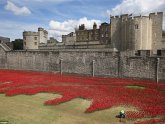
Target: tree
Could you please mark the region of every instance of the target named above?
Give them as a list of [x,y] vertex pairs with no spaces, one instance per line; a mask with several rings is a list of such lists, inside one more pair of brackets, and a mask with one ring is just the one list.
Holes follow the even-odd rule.
[[15,41],[12,41],[13,46],[13,50],[23,50],[23,40],[21,39],[15,39]]
[[162,30],[162,36],[165,36],[165,30]]

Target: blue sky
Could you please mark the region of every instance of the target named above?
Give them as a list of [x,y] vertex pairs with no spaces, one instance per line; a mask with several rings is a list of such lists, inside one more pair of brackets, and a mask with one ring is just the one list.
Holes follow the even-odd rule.
[[[135,15],[140,15],[138,14],[146,15],[151,12],[155,12],[162,11],[165,13],[165,0],[151,0],[0,0],[0,36],[10,37],[12,41],[17,38],[22,38],[22,33],[24,30],[29,31],[37,31],[37,27],[42,27],[49,31],[49,36],[53,36],[59,40],[62,34],[66,34],[72,31],[79,25],[84,22],[87,28],[91,28],[93,23],[96,22],[98,25],[103,22],[109,22],[109,15],[118,15],[128,13],[128,14],[132,13]],[[165,25],[163,28],[165,29]]]

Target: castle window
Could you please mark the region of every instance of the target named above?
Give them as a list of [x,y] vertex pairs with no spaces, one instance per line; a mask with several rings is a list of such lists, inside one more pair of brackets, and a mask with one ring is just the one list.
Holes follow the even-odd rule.
[[26,37],[24,35],[24,40],[26,40]]
[[138,29],[139,27],[137,23],[135,26],[135,29]]
[[163,52],[161,50],[157,50],[157,55],[160,56],[161,56],[161,52]]
[[34,42],[35,45],[37,45],[37,42]]
[[34,40],[37,40],[37,37],[34,37]]
[[26,42],[24,42],[25,47],[26,46]]

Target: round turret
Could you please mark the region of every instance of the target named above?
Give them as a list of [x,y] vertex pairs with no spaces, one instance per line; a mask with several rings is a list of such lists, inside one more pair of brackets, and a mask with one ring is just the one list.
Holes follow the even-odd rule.
[[94,22],[93,27],[93,29],[97,29],[97,25],[96,22]]

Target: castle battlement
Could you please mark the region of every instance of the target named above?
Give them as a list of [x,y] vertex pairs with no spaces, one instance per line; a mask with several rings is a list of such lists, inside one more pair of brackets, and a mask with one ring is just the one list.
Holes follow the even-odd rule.
[[150,12],[149,17],[152,16],[163,15],[163,12],[158,12],[156,13],[151,13]]
[[24,31],[23,34],[25,36],[34,36],[38,35],[38,32],[26,31]]
[[130,16],[127,14],[120,15],[114,16],[110,16],[111,19],[120,19],[124,17],[128,18],[128,19],[141,18],[151,18],[149,17],[154,16],[163,15],[163,12],[159,12],[155,13],[151,13],[147,16],[141,16],[143,15],[135,16]]
[[129,20],[133,20],[134,22],[134,20],[143,19],[150,19],[150,17],[148,16],[129,16],[128,18]]
[[160,14],[163,14],[163,12],[157,12],[158,16]]
[[39,26],[38,31],[44,31],[44,29],[40,27]]
[[120,16],[112,16],[109,18],[114,19],[120,19]]
[[45,32],[43,33],[47,34],[49,33],[45,30],[44,29],[44,28],[39,27],[38,30],[38,32]]
[[141,14],[140,16],[134,16],[134,18],[142,18]]
[[120,15],[120,17],[128,17],[130,15],[126,14],[122,14],[124,15]]

